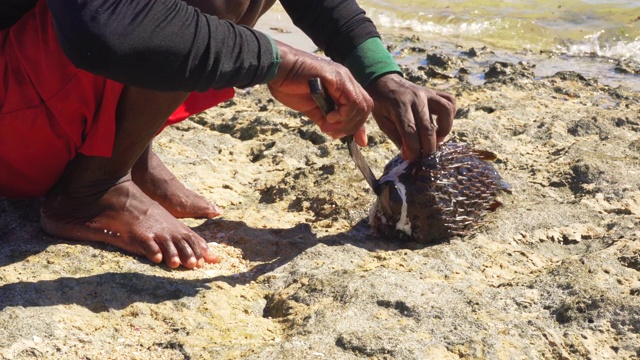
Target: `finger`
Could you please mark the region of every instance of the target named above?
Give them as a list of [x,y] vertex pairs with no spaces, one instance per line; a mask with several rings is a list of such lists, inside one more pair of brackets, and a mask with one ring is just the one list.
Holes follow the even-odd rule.
[[397,148],[400,149],[402,148],[402,140],[400,135],[397,129],[395,124],[385,117],[383,116],[375,117],[378,126],[382,132],[386,134],[390,141],[392,141]]
[[359,130],[365,123],[370,113],[364,108],[357,104],[351,103],[340,107],[337,111],[327,114],[327,129],[330,131],[335,132],[339,131],[346,134],[353,134]]
[[402,147],[405,152],[407,160],[413,161],[417,159],[421,156],[421,144],[417,126],[412,111],[400,111],[399,116],[403,116],[404,120],[399,120],[395,123],[398,124],[398,130],[402,139]]
[[406,147],[402,147],[401,150],[401,155],[404,160],[408,160],[409,158],[409,157],[405,148]]
[[424,158],[435,152],[437,143],[436,132],[436,126],[432,121],[427,103],[419,103],[413,105],[413,115],[416,120],[417,130],[420,141],[420,156]]
[[340,104],[338,108],[334,111],[327,114],[326,118],[329,123],[336,123],[345,122],[349,119],[355,119],[362,115],[364,109],[360,109],[358,104],[351,102],[350,103]]
[[352,135],[356,133],[359,129],[363,127],[365,122],[366,122],[366,118],[357,120],[351,119],[346,119],[342,122],[334,123],[327,122],[321,125],[321,130],[326,133],[330,134],[337,135],[341,137],[348,135]]
[[337,107],[337,111],[327,114],[327,121],[330,123],[340,123],[344,124],[342,131],[349,134],[355,133],[364,123],[370,114],[373,108],[373,101],[369,95],[352,77],[345,69],[345,73],[339,72],[335,73],[336,78],[327,85],[328,94],[332,97]]
[[306,116],[319,126],[320,126],[326,122],[326,118],[324,114],[321,109],[317,106],[313,108],[305,113]]
[[450,103],[452,104],[454,111],[456,107],[456,100],[454,96],[450,94],[445,92],[437,91],[436,94],[441,97],[445,99]]
[[360,146],[365,147],[367,146],[367,135],[365,126],[363,126],[358,129],[354,135],[354,139],[356,143]]
[[437,127],[436,135],[439,140],[443,140],[450,132],[453,126],[455,111],[455,100],[451,95],[444,93],[439,93],[447,96],[437,96],[429,99],[429,109],[432,115],[436,115]]

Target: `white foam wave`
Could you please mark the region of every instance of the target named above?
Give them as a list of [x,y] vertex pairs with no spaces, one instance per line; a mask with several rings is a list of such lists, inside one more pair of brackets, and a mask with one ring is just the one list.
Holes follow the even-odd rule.
[[599,31],[584,37],[583,41],[578,42],[564,46],[558,46],[559,52],[573,56],[595,56],[621,60],[628,59],[640,59],[640,37],[631,41],[615,40],[609,43],[601,41],[600,37],[605,31]]
[[491,32],[498,28],[500,20],[490,21],[473,21],[458,23],[440,24],[430,21],[425,21],[417,19],[412,19],[404,20],[399,18],[393,14],[385,12],[380,12],[371,15],[377,25],[390,28],[405,29],[424,34],[453,37],[458,36],[477,36]]

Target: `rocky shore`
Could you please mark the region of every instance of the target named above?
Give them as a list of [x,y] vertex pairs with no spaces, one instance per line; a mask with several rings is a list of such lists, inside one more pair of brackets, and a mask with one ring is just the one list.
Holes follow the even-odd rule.
[[[496,167],[514,192],[502,196],[503,207],[486,217],[486,222],[468,236],[429,246],[388,241],[371,232],[365,218],[375,198],[351,161],[344,145],[322,134],[309,120],[274,101],[264,87],[239,92],[233,100],[164,131],[157,139],[155,149],[181,180],[226,210],[219,220],[186,220],[187,224],[207,240],[223,262],[195,270],[171,270],[104,245],[62,241],[44,234],[38,223],[39,201],[0,200],[0,359],[333,359],[640,359],[640,94],[627,88],[606,86],[572,71],[541,77],[534,75],[531,63],[492,61],[483,64],[480,48],[453,55],[436,51],[409,39],[392,39],[389,46],[395,53],[430,60],[403,68],[413,82],[456,94],[459,110],[450,139],[499,154]],[[397,151],[370,119],[368,147],[362,150],[378,176]],[[481,84],[469,77],[479,71],[485,75]],[[468,71],[471,56],[477,67]]]

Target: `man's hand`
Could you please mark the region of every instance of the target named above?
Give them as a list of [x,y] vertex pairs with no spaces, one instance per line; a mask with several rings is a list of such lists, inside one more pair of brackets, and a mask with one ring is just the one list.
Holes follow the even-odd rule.
[[456,109],[455,98],[449,94],[435,91],[416,85],[396,74],[387,74],[371,82],[366,89],[373,99],[375,104],[373,115],[381,130],[401,149],[403,158],[410,160],[414,160],[428,156],[435,151],[438,143],[442,142],[451,129]]
[[[272,95],[283,104],[306,115],[319,126],[321,130],[334,138],[341,138],[347,135],[353,135],[357,143],[361,146],[366,146],[367,141],[364,125],[373,108],[373,101],[367,93],[357,82],[346,68],[339,64],[293,48],[282,43],[277,42],[282,60],[275,78],[267,84]],[[313,99],[310,94],[308,79],[319,76],[327,92],[333,99],[336,105],[336,109],[325,116]]]

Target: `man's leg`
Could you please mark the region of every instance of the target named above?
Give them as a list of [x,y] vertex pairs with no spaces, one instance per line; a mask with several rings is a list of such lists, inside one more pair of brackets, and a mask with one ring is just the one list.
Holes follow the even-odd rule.
[[171,268],[181,265],[190,268],[217,261],[217,257],[210,253],[205,241],[156,202],[147,196],[131,179],[130,171],[148,146],[156,133],[166,120],[185,99],[188,94],[156,92],[125,86],[119,101],[116,116],[116,137],[111,158],[89,157],[78,154],[68,165],[62,177],[47,196],[42,208],[41,221],[44,228],[48,233],[67,239],[104,242],[134,253],[142,255],[157,263],[164,261]]
[[[133,182],[146,194],[161,205],[174,216],[180,218],[212,218],[220,215],[221,209],[211,203],[203,197],[186,188],[166,167],[154,152],[150,143],[133,167],[131,173]],[[211,14],[223,19],[231,20],[243,25],[253,26],[262,15],[275,4],[275,0],[243,0],[231,2],[224,0],[186,0],[188,4],[198,8],[205,13]]]
[[186,188],[170,171],[163,163],[159,157],[151,150],[151,143],[145,150],[133,167],[131,173],[133,182],[146,194],[166,209],[169,213],[178,218],[213,218],[221,214],[222,210],[201,196]]

